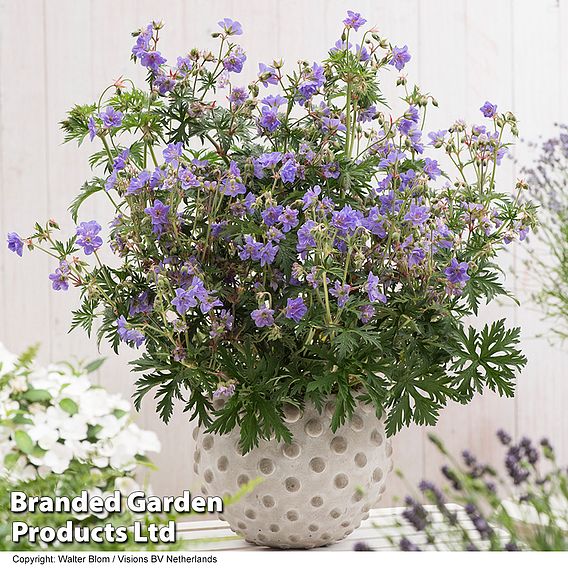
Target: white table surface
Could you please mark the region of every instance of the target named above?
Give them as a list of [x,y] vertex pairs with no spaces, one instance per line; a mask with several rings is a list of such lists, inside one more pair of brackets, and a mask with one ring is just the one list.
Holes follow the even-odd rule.
[[[318,551],[346,551],[353,550],[354,545],[358,542],[364,542],[375,550],[398,550],[398,543],[403,536],[407,536],[413,542],[426,549],[424,537],[416,532],[412,526],[402,517],[403,507],[396,508],[380,508],[371,510],[368,520],[363,521],[361,526],[345,539],[337,543],[311,550]],[[251,551],[270,551],[268,547],[252,545],[231,531],[227,523],[219,520],[208,520],[206,521],[191,521],[178,523],[178,537],[184,540],[184,548],[200,551],[244,550]],[[443,521],[441,514],[432,506],[425,506],[431,515],[434,524],[438,529],[437,535],[440,541],[446,540],[451,541],[457,537],[450,535],[450,528]],[[459,513],[462,526],[466,526],[475,541],[479,538],[472,525],[460,506],[448,504],[446,508]]]

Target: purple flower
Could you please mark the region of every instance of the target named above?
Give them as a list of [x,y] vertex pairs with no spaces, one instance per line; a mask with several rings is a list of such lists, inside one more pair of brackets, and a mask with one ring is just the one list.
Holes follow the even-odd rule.
[[259,122],[260,126],[264,128],[269,132],[274,132],[281,124],[278,118],[278,113],[276,108],[271,107],[267,106],[263,106],[261,110],[261,116]]
[[339,51],[346,51],[350,50],[353,44],[350,41],[348,44],[340,39],[335,42],[334,47],[330,48],[330,53],[335,53]]
[[153,24],[149,23],[145,29],[139,33],[137,37],[136,42],[132,49],[132,52],[135,57],[141,57],[143,53],[149,50],[150,45],[150,41],[153,35]]
[[259,72],[258,77],[266,88],[269,84],[278,85],[278,77],[275,69],[262,63],[259,63]]
[[389,64],[393,65],[399,71],[403,69],[406,63],[410,61],[411,57],[408,52],[408,48],[405,44],[405,46],[401,48],[395,46],[392,50],[392,56],[389,62]]
[[193,172],[190,168],[183,167],[179,170],[178,177],[180,181],[182,189],[186,190],[192,187],[197,187],[201,185],[199,181]]
[[303,210],[305,211],[315,201],[316,201],[321,192],[321,188],[318,184],[312,188],[308,189],[302,198],[303,204]]
[[225,220],[219,222],[215,222],[211,224],[211,234],[214,238],[218,238],[228,224],[229,223]]
[[94,220],[87,222],[82,222],[76,229],[76,234],[77,236],[76,243],[83,248],[85,254],[89,255],[96,251],[103,243],[102,238],[98,234],[101,230],[101,226],[95,221]]
[[355,48],[355,50],[358,56],[360,61],[363,62],[369,61],[370,57],[370,55],[368,51],[365,46],[361,46],[357,44]]
[[320,66],[316,63],[314,63],[311,69],[303,74],[303,82],[298,86],[299,96],[299,100],[302,105],[304,103],[309,99],[316,94],[319,89],[324,83],[325,79],[323,66]]
[[376,105],[372,105],[366,109],[361,109],[357,117],[358,121],[363,123],[370,122],[374,119],[377,114],[377,110],[375,106]]
[[210,336],[214,338],[219,336],[228,331],[232,329],[234,322],[234,317],[228,310],[222,309],[218,314],[214,314],[211,319],[211,327]]
[[93,116],[90,116],[88,120],[88,130],[91,143],[92,142],[96,136],[97,134],[96,122]]
[[229,18],[225,18],[217,23],[223,30],[227,35],[242,35],[243,32],[241,24],[237,21],[233,21],[233,20]]
[[299,228],[297,234],[298,238],[297,251],[301,253],[305,253],[308,249],[313,248],[317,245],[314,237],[311,231],[315,228],[316,224],[313,220],[308,220]]
[[176,84],[176,80],[171,74],[167,75],[159,70],[153,84],[153,87],[158,90],[159,94],[164,95],[171,91],[175,88]]
[[228,397],[232,396],[234,394],[235,390],[235,386],[234,384],[230,384],[226,386],[224,385],[219,385],[217,389],[213,392],[213,398]]
[[431,141],[429,144],[436,148],[440,148],[445,142],[445,137],[447,133],[447,130],[442,130],[438,131],[430,132],[428,135]]
[[405,135],[409,136],[411,132],[415,129],[416,125],[419,121],[419,115],[418,111],[415,106],[410,106],[403,116],[399,121],[398,126],[399,131]]
[[322,175],[327,179],[331,178],[335,179],[339,178],[340,174],[339,164],[336,161],[331,163],[327,163],[322,165]]
[[416,203],[411,203],[409,212],[405,215],[404,220],[411,222],[413,226],[419,226],[425,223],[428,219],[430,215],[428,206],[421,206]]
[[212,295],[215,291],[211,293],[207,291],[201,279],[194,275],[184,289],[181,287],[176,289],[176,296],[171,303],[176,309],[180,315],[184,314],[191,308],[196,307],[199,303],[202,313],[206,314],[214,308],[222,305],[220,301]]
[[113,163],[113,169],[117,171],[119,171],[125,168],[127,160],[128,160],[130,153],[129,149],[127,148],[126,148],[118,154]]
[[360,13],[358,13],[348,10],[346,19],[343,22],[346,28],[352,28],[356,31],[368,21],[362,17]]
[[145,314],[151,312],[151,306],[149,302],[149,296],[148,291],[144,291],[138,295],[133,298],[130,303],[129,310],[129,315],[134,316],[138,314]]
[[294,299],[288,299],[284,314],[286,318],[291,319],[297,323],[304,317],[308,310],[302,298],[299,296]]
[[127,189],[126,194],[129,195],[135,195],[139,193],[148,183],[150,181],[151,175],[147,170],[142,170],[137,177],[132,178]]
[[333,133],[342,131],[342,132],[346,131],[346,126],[342,123],[340,119],[334,118],[324,117],[321,119],[322,125],[322,131],[325,133]]
[[170,208],[163,203],[158,199],[156,199],[152,207],[146,207],[143,211],[151,218],[152,230],[157,236],[161,235],[168,224],[168,215]]
[[262,154],[257,158],[253,160],[255,178],[261,179],[265,176],[263,170],[269,168],[273,168],[281,159],[283,155],[279,152],[271,152]]
[[480,109],[484,117],[489,118],[493,118],[496,116],[497,112],[497,105],[492,104],[488,101],[486,101]]
[[152,174],[150,178],[149,184],[150,188],[155,189],[162,185],[166,177],[165,171],[162,168],[156,167]]
[[437,161],[429,158],[425,158],[424,172],[428,175],[431,180],[435,180],[441,173],[439,166]]
[[193,63],[188,57],[184,57],[178,56],[176,64],[176,75],[183,78],[187,75],[189,71],[191,71],[193,67]]
[[359,308],[359,319],[365,324],[369,322],[375,315],[375,307],[369,304],[365,304]]
[[182,288],[177,288],[175,292],[177,296],[170,303],[175,307],[177,311],[180,315],[184,315],[189,309],[198,305],[198,299],[194,291],[195,290],[186,290]]
[[298,225],[298,211],[289,206],[287,206],[279,216],[278,220],[282,225],[282,231],[285,233],[290,231],[290,230]]
[[145,338],[142,332],[134,329],[129,329],[127,322],[124,316],[120,316],[117,320],[117,331],[119,336],[121,340],[127,343],[132,344],[137,347],[138,347],[143,343]]
[[408,256],[408,267],[411,268],[416,265],[419,265],[425,258],[426,255],[425,250],[419,247],[415,247]]
[[367,282],[365,286],[368,296],[370,302],[378,302],[386,303],[387,299],[385,295],[379,291],[379,278],[372,273],[374,272],[369,272]]
[[63,260],[53,273],[49,275],[49,278],[52,282],[52,288],[57,291],[61,290],[63,291],[67,291],[69,287],[68,281],[69,275],[70,270],[67,262]]
[[260,328],[265,327],[271,327],[274,323],[274,310],[267,307],[263,307],[255,310],[251,312],[251,316],[255,323],[256,327]]
[[169,143],[163,151],[163,156],[166,163],[171,164],[173,168],[177,168],[179,163],[177,159],[181,157],[183,149],[183,145],[181,141],[177,143]]
[[262,248],[263,244],[257,241],[250,235],[246,235],[244,240],[245,244],[239,247],[239,256],[242,260],[246,260],[250,259],[255,260],[259,260],[260,256],[260,252]]
[[331,224],[334,228],[338,229],[339,233],[343,235],[354,232],[357,227],[361,225],[362,215],[359,211],[355,210],[349,205],[345,205],[340,211],[334,211],[332,215]]
[[264,224],[265,224],[269,227],[279,222],[279,218],[284,208],[280,205],[270,206],[265,210],[261,212],[261,216],[263,220]]
[[23,248],[24,242],[18,234],[14,232],[7,233],[7,239],[8,249],[16,254],[21,257],[23,252]]
[[155,73],[159,72],[160,66],[168,61],[162,56],[160,52],[156,51],[147,51],[142,53],[140,57],[140,61],[141,65],[148,68]]
[[241,173],[235,161],[231,161],[228,173],[227,174],[222,183],[222,193],[231,197],[246,193],[246,187],[242,184],[241,177]]
[[248,192],[245,197],[243,201],[243,203],[245,206],[248,213],[252,213],[254,211],[256,204],[256,197],[252,192]]
[[266,234],[267,239],[272,242],[278,243],[282,240],[283,240],[285,236],[284,233],[274,226],[273,226],[271,227],[270,227]]
[[287,99],[278,94],[276,95],[270,95],[265,97],[261,102],[269,107],[278,109],[279,107],[288,102]]
[[229,53],[223,60],[223,65],[226,70],[230,72],[240,73],[242,71],[244,63],[247,59],[243,49],[238,45],[234,50]]
[[444,272],[449,282],[453,284],[461,284],[467,282],[470,278],[467,272],[469,266],[467,262],[460,262],[455,258],[453,258],[450,264],[450,266],[445,269]]
[[277,254],[279,250],[279,247],[269,242],[262,247],[259,252],[259,258],[261,266],[269,265],[273,263]]
[[292,183],[295,181],[298,165],[296,161],[292,157],[285,162],[280,170],[280,176],[283,182],[288,183]]
[[381,238],[386,237],[386,231],[384,228],[384,220],[379,211],[379,207],[373,206],[369,211],[367,218],[363,219],[362,223],[365,228],[371,233]]
[[241,106],[245,103],[248,98],[248,93],[245,88],[241,87],[233,87],[228,97],[228,100],[237,107]]
[[106,178],[105,185],[105,189],[107,192],[114,188],[116,184],[117,178],[117,172],[118,171],[114,170],[113,171],[107,179]]
[[119,127],[122,123],[123,113],[115,110],[112,106],[108,106],[105,110],[98,115],[101,120],[106,128]]
[[342,308],[346,304],[349,299],[349,295],[351,291],[351,286],[347,284],[342,284],[337,280],[336,280],[333,288],[328,292],[333,296],[337,298],[338,307]]

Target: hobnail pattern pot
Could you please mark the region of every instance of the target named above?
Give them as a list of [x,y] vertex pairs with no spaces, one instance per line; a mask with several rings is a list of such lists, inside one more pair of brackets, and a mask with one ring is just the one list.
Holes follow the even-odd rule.
[[232,530],[254,544],[280,548],[311,548],[326,545],[343,539],[359,526],[384,493],[386,478],[392,467],[392,445],[386,438],[383,420],[377,417],[372,407],[359,404],[350,420],[335,432],[331,432],[331,418],[334,406],[330,400],[321,414],[309,403],[303,411],[291,406],[285,409],[285,420],[293,436],[292,444],[262,440],[258,447],[243,456],[238,446],[239,434],[238,428],[229,434],[219,435],[207,433],[199,426],[193,431],[196,445],[194,470],[202,481],[202,495],[219,495],[234,494],[244,484],[260,477],[264,480],[236,502],[226,507],[220,518],[228,522]]

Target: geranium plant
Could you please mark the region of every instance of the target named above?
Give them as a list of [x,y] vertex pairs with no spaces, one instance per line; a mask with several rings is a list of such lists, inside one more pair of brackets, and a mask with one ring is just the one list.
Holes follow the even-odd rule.
[[[118,349],[121,342],[143,349],[133,368],[144,373],[137,383],[136,403],[155,388],[160,415],[168,421],[176,398],[211,431],[227,432],[239,425],[243,452],[251,448],[262,438],[291,439],[282,417],[285,403],[301,407],[307,398],[320,407],[330,393],[338,397],[332,426],[337,429],[351,413],[357,398],[374,404],[378,413],[385,411],[389,436],[410,423],[433,424],[448,399],[465,403],[486,387],[512,397],[515,374],[526,362],[518,348],[519,330],[500,320],[477,330],[464,324],[464,317],[477,313],[480,303],[505,293],[494,258],[504,244],[518,238],[534,224],[532,207],[507,191],[497,192],[494,175],[508,148],[507,134],[517,135],[516,118],[487,102],[482,108],[486,124],[469,126],[461,121],[423,138],[426,111],[436,100],[397,74],[393,79],[400,86],[403,114],[394,117],[379,87],[378,75],[401,71],[411,58],[407,47],[393,46],[373,29],[354,39],[366,19],[349,11],[340,38],[322,63],[302,62],[285,72],[283,62],[260,63],[256,79],[244,87],[239,77],[247,56],[234,39],[243,33],[240,23],[227,19],[220,22],[215,53],[193,48],[170,67],[157,47],[163,24],[155,22],[136,32],[132,58],[148,70],[145,90],[122,78],[108,87],[95,104],[74,107],[62,124],[68,140],[98,144],[90,162],[98,175],[86,183],[70,209],[75,222],[85,199],[100,193],[116,210],[107,232],[98,221],[81,221],[70,240],[57,240],[55,221],[38,226],[28,239],[11,232],[8,246],[20,255],[24,246],[45,250],[60,262],[50,278],[56,291],[78,285],[84,298],[71,323],[90,332],[98,319],[98,337]],[[104,263],[99,253],[103,247],[113,249],[116,261]],[[223,394],[228,399],[222,408],[213,409],[212,398]]]

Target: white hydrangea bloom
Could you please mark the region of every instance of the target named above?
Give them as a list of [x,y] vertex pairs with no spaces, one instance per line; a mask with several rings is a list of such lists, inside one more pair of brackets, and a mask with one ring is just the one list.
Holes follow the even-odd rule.
[[[130,416],[131,405],[121,395],[109,393],[101,387],[92,384],[86,374],[74,371],[71,366],[53,365],[46,368],[32,367],[21,368],[18,358],[10,353],[0,344],[0,379],[11,374],[0,388],[0,441],[0,474],[22,481],[65,472],[74,461],[93,465],[94,479],[96,471],[111,467],[125,473],[116,484],[129,489],[136,486],[131,473],[137,465],[137,455],[160,451],[160,443],[155,433],[142,430],[132,423]],[[9,423],[16,413],[20,416],[14,423]]]

